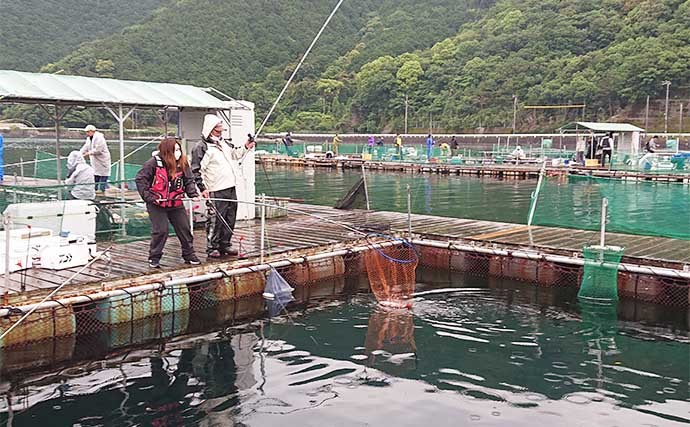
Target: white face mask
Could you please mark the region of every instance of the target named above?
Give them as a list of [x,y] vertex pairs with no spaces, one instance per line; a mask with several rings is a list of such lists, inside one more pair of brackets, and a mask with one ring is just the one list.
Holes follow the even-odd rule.
[[180,148],[176,147],[174,153],[175,160],[179,160],[181,158],[182,152]]

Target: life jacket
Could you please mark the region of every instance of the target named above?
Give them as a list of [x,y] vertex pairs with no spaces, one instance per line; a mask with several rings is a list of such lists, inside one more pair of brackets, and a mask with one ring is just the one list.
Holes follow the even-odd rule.
[[607,137],[602,138],[600,142],[600,149],[607,151],[612,150],[612,143],[611,138],[607,136]]
[[155,198],[154,204],[166,208],[180,207],[183,203],[184,191],[184,185],[182,177],[182,172],[179,171],[169,180],[168,172],[162,160],[159,156],[154,156],[156,161],[156,168],[153,181],[149,190]]

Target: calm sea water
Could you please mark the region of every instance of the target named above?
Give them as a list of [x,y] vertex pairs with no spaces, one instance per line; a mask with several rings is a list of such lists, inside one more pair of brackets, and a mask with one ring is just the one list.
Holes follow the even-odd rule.
[[[386,310],[378,306],[366,289],[366,282],[333,282],[311,289],[313,295],[336,293],[337,298],[311,298],[307,304],[294,307],[289,316],[246,322],[221,322],[222,326],[205,326],[196,317],[210,315],[206,310],[184,314],[172,324],[178,337],[144,338],[156,325],[126,325],[114,331],[47,344],[23,354],[2,354],[0,362],[23,361],[28,370],[1,378],[0,424],[13,426],[170,425],[387,425],[636,426],[690,425],[690,359],[687,312],[626,301],[613,309],[577,305],[572,292],[501,280],[419,270],[417,291],[450,288],[454,291],[419,296],[410,310]],[[369,173],[372,209],[406,211],[406,185],[411,186],[413,211],[417,213],[525,223],[535,181],[484,179],[452,176]],[[257,191],[301,199],[311,203],[333,205],[360,177],[359,171],[311,170],[257,166]],[[569,182],[554,182],[551,194],[576,202],[561,214],[597,218],[590,187],[575,187]],[[34,145],[19,143],[12,148],[13,157],[33,158]],[[232,319],[239,308],[233,306],[212,311],[218,319]],[[131,162],[142,162],[150,154],[144,151]]]
[[227,425],[275,426],[373,425],[610,426],[669,426],[690,424],[687,314],[626,302],[614,309],[578,306],[570,293],[502,280],[473,278],[455,274],[419,271],[417,291],[454,288],[449,292],[419,296],[409,311],[380,308],[362,284],[327,283],[310,291],[314,294],[336,291],[336,299],[315,299],[278,318],[234,324],[199,333],[102,353],[89,348],[104,341],[113,342],[114,336],[88,341],[76,340],[74,352],[86,359],[4,379],[0,423],[13,426],[178,425],[222,426]]
[[[631,234],[652,235],[690,240],[690,215],[678,214],[690,211],[690,186],[674,183],[637,182],[617,180],[603,180],[595,181],[584,178],[547,177],[542,186],[533,224],[540,225],[593,230],[599,230],[602,198],[606,197],[609,201],[608,230]],[[371,210],[407,212],[407,186],[410,185],[412,213],[526,224],[533,193],[538,185],[536,180],[499,179],[468,176],[379,172],[369,171],[367,177]],[[256,174],[257,193],[299,199],[309,203],[332,206],[361,178],[361,170],[313,169],[257,165]],[[38,144],[34,139],[22,140],[10,140],[7,144],[5,163],[17,162],[19,158],[34,159],[36,147],[50,151],[52,142],[48,141]],[[153,143],[131,156],[127,161],[134,164],[143,163],[155,147]],[[81,141],[67,141],[65,150],[79,148]],[[140,146],[142,142],[127,142],[127,153]],[[112,156],[118,156],[116,147]]]

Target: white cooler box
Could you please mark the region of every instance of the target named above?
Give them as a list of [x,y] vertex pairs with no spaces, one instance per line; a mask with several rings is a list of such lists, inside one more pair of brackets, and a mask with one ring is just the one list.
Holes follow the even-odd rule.
[[40,249],[40,267],[48,269],[58,270],[86,265],[89,261],[90,257],[89,250],[89,245],[85,236],[77,236],[59,237],[55,236]]
[[[52,238],[52,230],[41,228],[33,228],[23,227],[25,228],[13,229],[10,232],[10,272],[13,272],[31,268],[33,264],[33,259],[37,257],[39,252],[43,245]],[[0,274],[4,274],[5,270],[5,231],[0,231]]]
[[9,214],[14,228],[30,225],[33,228],[41,227],[51,230],[55,236],[66,233],[85,236],[90,244],[95,242],[97,208],[92,201],[82,200],[59,201],[9,204],[4,213]]

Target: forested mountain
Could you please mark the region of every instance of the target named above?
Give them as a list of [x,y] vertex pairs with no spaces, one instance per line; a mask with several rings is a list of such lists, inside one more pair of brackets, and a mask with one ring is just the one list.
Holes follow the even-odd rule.
[[0,0],[0,69],[12,69],[26,71],[37,71],[44,65],[57,60],[77,49],[81,43],[97,39],[120,31],[124,28],[144,20],[156,9],[170,2],[170,0]]
[[[410,127],[427,128],[432,121],[434,129],[458,132],[480,128],[511,129],[516,96],[518,130],[552,129],[564,121],[578,117],[608,119],[638,114],[648,95],[654,101],[664,96],[664,80],[672,82],[672,98],[686,96],[690,75],[690,0],[346,0],[281,103],[270,128],[278,130],[352,130],[365,132],[402,130],[406,97],[409,105]],[[262,118],[335,2],[319,0],[146,0],[137,2],[138,23],[96,36],[57,61],[43,60],[45,72],[65,69],[66,73],[186,83],[212,87],[257,103],[257,119]],[[97,5],[111,5],[109,13],[131,19],[134,1],[101,1]],[[526,110],[527,105],[587,104],[583,110]],[[34,60],[14,44],[6,63],[27,64]],[[82,33],[82,17],[64,26],[66,34]],[[26,22],[11,34],[36,27]],[[2,0],[2,6],[19,0]]]
[[[103,75],[94,64],[108,62],[107,72],[118,77],[151,80],[171,81],[215,87],[229,93],[237,94],[241,86],[253,82],[264,82],[270,87],[273,79],[281,81],[302,54],[336,2],[317,0],[178,0],[173,6],[161,10],[144,25],[131,27],[118,34],[86,44],[50,68],[63,68],[81,75]],[[400,54],[411,49],[431,47],[435,42],[456,33],[468,15],[467,10],[468,0],[426,0],[422,5],[416,0],[347,0],[328,27],[303,69],[302,77],[317,76],[341,56],[352,57],[352,69],[383,54]],[[270,71],[276,71],[276,75],[268,76]]]
[[[517,96],[520,105],[586,104],[585,118],[605,120],[643,103],[647,97],[661,98],[665,90],[662,82],[669,81],[674,85],[676,94],[687,97],[690,76],[690,1],[676,0],[507,0],[498,2],[482,19],[462,26],[459,33],[427,50],[395,56],[383,56],[362,66],[349,83],[349,121],[362,130],[400,127],[402,123],[404,95],[408,94],[411,103],[423,117],[431,117],[443,129],[474,129],[482,127],[512,127],[513,95]],[[537,116],[521,110],[517,126],[527,130],[538,126],[534,121]],[[565,115],[551,111],[547,117],[564,121]],[[581,117],[580,109],[571,111],[570,118]]]

